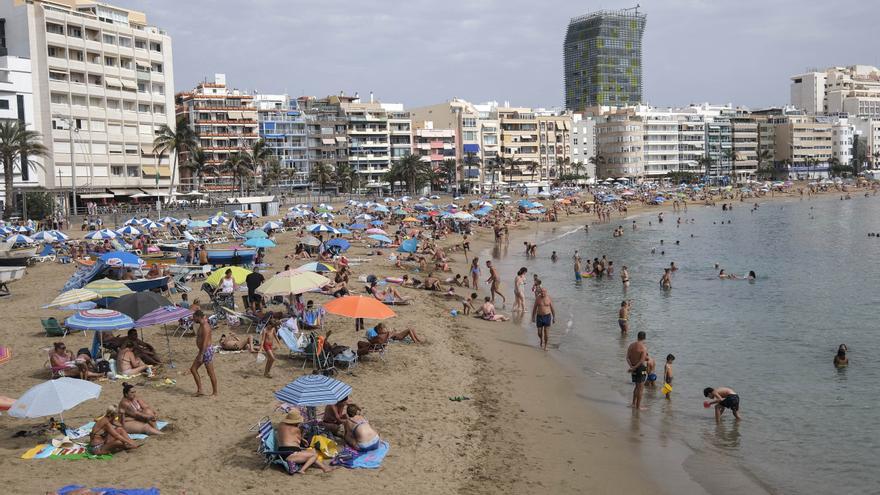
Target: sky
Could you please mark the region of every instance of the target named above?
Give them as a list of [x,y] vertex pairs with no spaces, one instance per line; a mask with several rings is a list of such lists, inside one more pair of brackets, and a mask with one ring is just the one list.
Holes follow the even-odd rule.
[[873,0],[648,0],[589,2],[555,0],[105,0],[109,3],[146,12],[149,23],[167,31],[173,38],[175,91],[183,91],[218,73],[226,73],[229,86],[254,92],[323,96],[343,91],[366,98],[371,91],[382,102],[401,102],[410,108],[460,97],[476,103],[492,100],[517,106],[551,107],[563,105],[562,45],[569,18],[600,9],[628,8],[639,1],[648,18],[643,43],[644,101],[654,106],[677,106],[703,102],[761,107],[788,104],[790,76],[813,68],[857,64],[880,65],[876,21],[880,15],[880,2]]

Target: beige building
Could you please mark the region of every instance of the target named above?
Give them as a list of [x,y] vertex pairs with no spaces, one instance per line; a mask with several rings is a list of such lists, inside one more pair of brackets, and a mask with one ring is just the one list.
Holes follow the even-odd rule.
[[791,103],[794,107],[811,115],[824,114],[834,115],[845,113],[851,116],[859,116],[880,117],[880,71],[877,67],[865,65],[854,65],[845,67],[831,67],[821,71],[813,71],[791,77]]
[[606,115],[605,121],[596,124],[596,139],[598,151],[598,155],[602,160],[599,164],[597,172],[597,179],[616,178],[640,178],[645,174],[644,161],[644,132],[645,128],[643,118],[637,114],[634,107],[626,107],[617,112]]
[[508,182],[518,183],[539,181],[540,176],[540,164],[538,119],[532,108],[514,107],[498,107],[497,111],[500,123],[501,135],[501,145],[500,156],[508,162],[502,173]]
[[[179,93],[176,98],[178,115],[185,118],[197,136],[199,145],[208,158],[207,163],[217,168],[222,180],[218,181],[209,177],[204,178],[203,187],[208,190],[232,190],[232,174],[224,170],[224,165],[231,156],[248,151],[259,139],[257,114],[253,96],[227,87],[225,74],[215,74],[213,82],[204,82],[197,85],[192,91]],[[181,175],[181,183],[188,187],[193,181],[185,170]]]
[[163,125],[174,126],[172,51],[171,39],[163,30],[149,25],[144,13],[93,1],[79,0],[0,0],[0,17],[5,19],[5,48],[8,55],[30,59],[33,97],[33,129],[40,133],[49,152],[38,172],[40,186],[64,191],[75,185],[83,199],[100,201],[137,194],[155,194],[157,173],[160,185],[167,191],[172,175],[169,157],[157,157],[153,151],[153,141],[157,130]]
[[733,177],[737,180],[741,181],[755,176],[758,164],[759,135],[758,120],[751,116],[748,112],[738,111],[736,115],[731,117],[731,134],[732,150],[734,154],[734,159],[731,164]]
[[350,102],[342,102],[341,107],[347,120],[348,152],[348,159],[350,166],[360,174],[362,187],[373,189],[385,187],[384,175],[391,170],[391,151],[389,133],[389,119],[387,111],[377,102],[362,102],[358,99]]
[[814,167],[819,164],[827,164],[832,156],[832,122],[826,118],[802,115],[788,115],[772,119],[775,126],[775,156],[776,160],[796,169],[803,167]]
[[539,150],[540,180],[554,180],[562,175],[562,167],[570,164],[572,156],[571,150],[572,114],[567,112],[560,115],[549,113],[538,113]]

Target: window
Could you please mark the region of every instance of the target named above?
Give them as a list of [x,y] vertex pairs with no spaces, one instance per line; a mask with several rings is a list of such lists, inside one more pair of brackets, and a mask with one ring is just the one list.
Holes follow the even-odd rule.
[[104,65],[112,67],[115,67],[117,64],[117,60],[115,57],[111,57],[105,56],[104,59]]
[[48,48],[48,57],[62,58],[66,57],[65,56],[65,49],[61,47],[51,46],[51,44]]
[[120,101],[116,99],[107,99],[106,106],[107,109],[115,110],[119,110],[120,108]]
[[135,68],[134,67],[132,59],[128,58],[121,58],[120,61],[120,67],[126,69],[132,70]]
[[58,72],[49,71],[49,79],[53,81],[66,81],[68,76],[64,73]]
[[102,142],[93,142],[91,145],[91,150],[92,154],[99,155],[107,155],[107,144]]
[[165,93],[164,85],[162,84],[153,84],[153,92],[158,94],[160,95],[164,95]]
[[131,47],[132,45],[132,39],[127,37],[119,36],[118,41],[119,46],[124,47]]
[[164,114],[165,112],[165,106],[160,104],[156,104],[153,108],[153,113],[160,114]]
[[152,42],[151,40],[150,44],[150,48],[152,51],[161,52],[162,50],[162,46],[160,42]]
[[463,131],[462,136],[463,134],[463,140],[468,141],[473,141],[477,140],[477,135],[476,131]]
[[62,35],[64,34],[64,26],[62,25],[51,23],[47,23],[46,26],[46,31],[49,33],[57,34]]
[[129,166],[126,168],[128,177],[139,177],[139,167],[137,166]]
[[0,99],[0,110],[6,110],[10,109],[10,105],[9,100],[5,99]]
[[88,76],[88,80],[89,84],[91,84],[101,86],[103,83],[102,77],[100,75],[90,74]]
[[69,102],[67,94],[60,93],[56,93],[52,92],[50,97],[52,103],[59,104],[68,104]]
[[140,151],[137,144],[126,144],[125,147],[125,154],[128,155],[140,155]]
[[116,43],[116,37],[112,35],[108,34],[103,34],[103,43],[107,44],[111,44],[115,45]]
[[135,48],[142,49],[146,49],[146,40],[136,38],[135,41]]
[[137,136],[138,132],[137,127],[136,125],[125,125],[124,128],[124,134],[127,136]]
[[463,127],[476,127],[476,119],[472,118],[464,118],[463,121]]
[[84,53],[80,50],[70,49],[68,51],[69,57],[72,61],[73,60],[81,62],[84,61]]
[[152,63],[151,66],[151,70],[154,72],[162,73],[163,71],[163,65],[160,63]]
[[136,107],[136,103],[134,101],[130,100],[123,100],[123,110],[128,111],[135,111]]
[[84,130],[84,124],[88,124],[88,120],[84,121],[83,119],[79,118],[75,119],[75,125],[76,129]]
[[109,154],[114,155],[120,155],[123,153],[123,149],[122,144],[110,143],[109,146]]
[[70,82],[79,84],[83,84],[84,83],[86,78],[84,73],[78,72],[71,72],[69,78]]
[[123,176],[124,167],[120,166],[111,166],[111,175],[116,177],[120,177]]
[[122,124],[120,123],[112,123],[112,122],[108,124],[108,130],[110,134],[122,135]]
[[138,104],[138,110],[136,111],[143,113],[149,113],[152,107],[148,104]]
[[139,124],[139,133],[142,135],[147,135],[151,134],[153,129],[151,124]]
[[87,106],[87,100],[86,96],[78,95],[73,95],[71,101],[72,105],[79,106],[83,106],[83,107]]
[[137,85],[137,91],[140,93],[147,93],[147,84],[143,82],[138,82]]
[[80,27],[76,26],[72,26],[68,25],[67,29],[68,33],[68,37],[69,36],[82,39],[83,35],[82,30]]
[[101,120],[92,120],[89,124],[92,131],[99,132],[105,132],[106,129],[105,122]]

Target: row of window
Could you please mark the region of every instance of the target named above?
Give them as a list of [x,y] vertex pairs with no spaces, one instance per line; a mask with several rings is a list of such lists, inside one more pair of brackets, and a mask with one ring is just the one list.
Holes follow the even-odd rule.
[[137,81],[121,80],[114,78],[108,80],[99,74],[85,73],[75,71],[65,72],[50,69],[49,74],[50,81],[67,82],[77,84],[87,84],[103,86],[106,82],[106,87],[112,89],[136,90],[140,93],[155,93],[159,95],[165,95],[165,85],[162,83],[151,83],[147,81]]
[[[73,119],[74,129],[79,130],[98,132],[105,132],[116,135],[133,136],[150,136],[151,140],[153,135],[158,134],[161,125],[145,124],[124,124],[120,122],[113,121],[107,122],[103,120],[94,120],[79,118]],[[68,130],[68,124],[61,120],[57,119],[52,119],[51,124],[52,129],[57,130]]]
[[116,67],[124,69],[133,70],[143,73],[148,73],[152,72],[161,73],[165,72],[163,64],[158,62],[138,61],[129,57],[118,57],[114,55],[103,55],[100,53],[89,51],[85,52],[77,49],[67,49],[63,47],[47,45],[47,53],[49,57],[84,62],[111,67]]
[[83,95],[69,95],[65,93],[53,92],[50,95],[51,102],[54,104],[88,107],[102,108],[109,110],[129,111],[143,113],[165,114],[165,104],[160,104],[138,103],[133,100],[123,100],[93,96],[87,97]]
[[108,45],[116,45],[122,47],[132,47],[162,53],[162,43],[141,38],[133,38],[128,36],[106,33],[102,33],[95,29],[72,25],[64,25],[47,21],[46,26],[46,32],[61,35],[66,35],[74,38],[85,39],[89,41],[101,42]]

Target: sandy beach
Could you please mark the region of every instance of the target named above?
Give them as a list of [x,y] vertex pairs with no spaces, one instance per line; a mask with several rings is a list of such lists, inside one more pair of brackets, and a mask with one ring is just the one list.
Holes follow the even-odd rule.
[[[47,438],[13,438],[14,433],[40,421],[0,417],[0,478],[13,493],[46,493],[68,484],[126,487],[158,487],[165,493],[273,493],[277,491],[355,487],[359,491],[394,493],[532,493],[539,488],[554,493],[631,493],[700,492],[699,485],[672,472],[668,483],[659,483],[657,469],[645,468],[637,430],[612,421],[581,393],[572,370],[553,356],[554,351],[542,352],[518,322],[493,323],[449,313],[461,304],[422,290],[402,289],[404,296],[414,298],[411,305],[393,307],[398,316],[388,321],[392,330],[415,329],[426,344],[392,344],[383,359],[370,354],[350,373],[336,376],[353,387],[352,400],[363,407],[371,423],[391,447],[380,470],[338,470],[324,475],[316,472],[290,477],[276,469],[263,470],[253,427],[261,418],[282,419],[272,393],[303,373],[300,360],[279,359],[271,379],[262,377],[262,367],[250,353],[220,354],[215,361],[219,381],[220,397],[192,397],[195,387],[187,369],[197,351],[193,337],[172,340],[174,368],[164,366],[156,379],[133,379],[141,398],[155,407],[172,428],[163,436],[149,438],[138,450],[116,454],[111,460],[23,460],[21,454]],[[70,313],[40,308],[52,299],[73,271],[72,265],[45,263],[30,267],[25,278],[11,285],[13,296],[1,300],[0,344],[12,347],[14,358],[0,368],[0,394],[14,397],[50,377],[44,364],[53,339],[45,337],[38,318],[54,316],[60,320]],[[63,417],[69,426],[78,426],[99,416],[106,405],[119,403],[123,382],[104,380],[101,397],[78,406]],[[404,273],[383,257],[370,257],[364,244],[355,242],[348,254],[354,261],[352,291],[363,291],[355,279],[361,275],[398,276]],[[328,316],[324,323],[334,342],[354,347],[359,338],[350,319]],[[279,247],[269,250],[267,276],[283,269],[295,238],[291,231],[278,235]],[[566,228],[594,221],[593,215],[560,216],[560,221],[540,228]],[[471,243],[471,256],[492,247],[491,231],[482,228]],[[510,250],[521,249],[523,235],[536,235],[533,222],[511,230]],[[165,338],[160,329],[150,328],[143,335],[167,361]],[[88,347],[92,334],[75,333],[64,338],[69,348]],[[461,252],[453,253],[452,273],[467,273],[467,262]],[[508,302],[505,315],[512,304],[512,273],[502,273]],[[628,217],[659,208],[630,206]],[[195,281],[190,298],[207,299]],[[176,380],[176,386],[158,386],[165,377]],[[215,330],[214,341],[229,330],[223,325]],[[315,303],[329,302],[330,296],[314,295]],[[442,245],[460,241],[460,236],[452,236]],[[468,396],[470,400],[450,401],[455,396]],[[488,290],[481,282],[480,298]],[[472,290],[457,288],[459,296]]]

